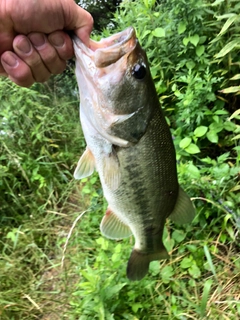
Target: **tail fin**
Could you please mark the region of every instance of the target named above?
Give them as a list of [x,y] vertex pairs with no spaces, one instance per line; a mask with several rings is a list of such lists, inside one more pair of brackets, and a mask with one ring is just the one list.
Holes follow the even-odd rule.
[[161,251],[156,253],[149,253],[151,254],[144,253],[135,249],[134,248],[132,252],[127,266],[127,275],[128,279],[133,281],[140,280],[147,274],[149,267],[150,262],[156,260],[167,259],[169,256],[165,248],[163,247]]

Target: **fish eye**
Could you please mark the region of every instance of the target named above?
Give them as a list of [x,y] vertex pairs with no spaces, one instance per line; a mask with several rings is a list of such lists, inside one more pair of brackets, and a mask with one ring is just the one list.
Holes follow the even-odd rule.
[[144,64],[140,64],[138,63],[134,65],[132,69],[132,74],[137,80],[141,80],[144,79],[144,78],[146,74],[146,66]]

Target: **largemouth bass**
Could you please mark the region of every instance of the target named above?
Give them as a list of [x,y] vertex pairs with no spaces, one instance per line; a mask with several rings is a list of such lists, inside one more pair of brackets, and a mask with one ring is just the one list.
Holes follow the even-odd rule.
[[108,206],[106,213],[101,222],[100,229],[103,235],[112,239],[120,239],[134,235],[135,243],[127,267],[127,277],[131,280],[140,280],[146,275],[151,261],[168,258],[168,254],[162,242],[162,238],[165,221],[168,217],[178,223],[188,223],[193,219],[195,210],[189,198],[179,185],[177,176],[175,151],[170,131],[160,106],[159,101],[151,75],[146,55],[137,40],[134,28],[130,27],[124,31],[97,42],[91,40],[88,48],[77,38],[73,38],[76,61],[76,75],[80,92],[80,119],[87,146],[85,151],[78,163],[74,176],[77,180],[86,177],[97,170]]

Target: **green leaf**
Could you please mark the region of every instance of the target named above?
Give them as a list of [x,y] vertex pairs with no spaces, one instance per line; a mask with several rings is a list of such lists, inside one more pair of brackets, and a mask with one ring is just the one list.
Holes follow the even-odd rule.
[[156,28],[156,29],[152,31],[153,36],[158,37],[165,37],[165,30],[163,28],[160,27]]
[[239,80],[240,78],[240,74],[236,74],[236,75],[229,79],[232,80]]
[[[229,17],[235,16],[235,13],[229,13],[225,14],[222,15],[218,16],[217,15],[217,20],[221,20],[231,18]],[[226,0],[222,0],[224,1]]]
[[217,110],[213,113],[216,115],[223,115],[228,114],[228,111],[224,110]]
[[217,36],[219,36],[226,32],[231,25],[235,20],[239,19],[239,16],[236,14],[234,14],[234,15],[228,18],[221,30]]
[[173,248],[175,244],[175,243],[174,239],[167,237],[164,241],[164,246],[166,247],[167,251],[171,251]]
[[206,312],[208,299],[211,288],[213,281],[212,279],[207,279],[204,284],[202,298],[200,308],[200,313],[202,319],[205,316]]
[[199,46],[197,46],[196,49],[196,53],[199,58],[202,54],[203,54],[205,50],[205,46],[203,45]]
[[236,110],[229,118],[229,120],[233,120],[231,119],[238,117],[236,116],[240,115],[240,109]]
[[144,39],[147,35],[151,33],[151,31],[149,30],[145,30],[141,36],[141,39]]
[[194,35],[189,37],[189,41],[195,46],[197,46],[197,45],[199,41],[199,39],[200,39],[198,34],[196,34]]
[[184,257],[180,264],[180,267],[183,269],[187,269],[191,267],[189,266],[191,266],[193,262],[192,258],[185,257],[185,259]]
[[205,135],[208,130],[208,127],[204,126],[201,126],[197,127],[194,131],[195,138],[196,137],[201,137]]
[[189,153],[189,154],[193,154],[200,153],[200,151],[199,147],[195,144],[191,143],[186,149],[185,147],[185,151]]
[[189,175],[193,178],[197,179],[200,178],[201,175],[199,170],[196,166],[191,163],[187,166],[187,171],[188,175]]
[[236,46],[240,46],[240,42],[239,38],[237,39],[235,39],[231,41],[226,45],[224,47],[216,56],[215,54],[215,58],[220,58],[224,56],[234,49]]
[[184,45],[187,46],[190,40],[188,37],[184,37],[183,42]]
[[224,129],[228,131],[233,132],[236,128],[236,124],[232,122],[228,121],[227,120],[224,124]]
[[207,137],[210,142],[214,143],[218,143],[218,136],[216,132],[211,130],[208,132],[207,133]]
[[155,276],[155,275],[159,274],[160,270],[160,266],[159,261],[152,261],[150,264],[150,265],[149,269],[151,273]]
[[132,304],[132,309],[134,313],[136,313],[140,307],[141,308],[142,308],[142,304],[137,302],[137,303]]
[[214,265],[212,261],[212,258],[207,245],[204,245],[204,252],[208,262],[208,264],[212,272],[216,279],[216,281],[217,279],[218,281],[217,276]]
[[178,33],[179,35],[185,32],[186,28],[186,23],[182,21],[181,21],[178,26]]
[[186,233],[184,231],[180,230],[174,230],[172,234],[172,238],[176,240],[176,242],[180,243],[180,242],[184,240],[186,236]]
[[180,148],[184,149],[189,146],[192,140],[190,137],[186,137],[182,139],[179,144]]
[[195,65],[196,66],[195,62],[191,61],[187,61],[189,62],[186,62],[186,67],[189,69],[194,69]]
[[210,5],[212,6],[216,6],[225,1],[226,0],[216,0]]
[[221,132],[224,128],[224,127],[223,123],[220,123],[215,122],[211,123],[209,127],[210,129],[210,131],[214,131],[216,133]]
[[113,296],[120,292],[123,287],[126,286],[127,283],[120,283],[122,284],[117,284],[112,286],[108,286],[107,290],[106,288],[105,297],[107,299],[112,298]]
[[189,274],[194,278],[195,278],[195,279],[200,277],[201,276],[201,272],[198,266],[194,263],[195,264],[192,264],[190,268],[188,270]]
[[232,86],[227,88],[226,88],[222,90],[220,90],[220,92],[225,93],[235,93],[240,92],[240,86]]
[[167,266],[163,267],[160,273],[161,275],[161,277],[164,283],[169,283],[171,279],[171,278],[174,274],[173,267],[171,266]]

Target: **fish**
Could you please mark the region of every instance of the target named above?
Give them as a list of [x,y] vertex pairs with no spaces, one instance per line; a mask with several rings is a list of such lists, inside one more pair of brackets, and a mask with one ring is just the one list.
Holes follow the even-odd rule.
[[74,179],[81,179],[89,176],[96,170],[99,176],[104,196],[108,204],[106,212],[102,219],[100,226],[101,233],[107,238],[116,240],[126,238],[133,235],[135,242],[127,266],[127,276],[129,280],[135,281],[140,280],[148,273],[150,262],[156,260],[167,259],[169,255],[163,243],[163,231],[167,217],[177,223],[190,223],[195,215],[195,209],[189,197],[180,186],[178,182],[175,150],[170,130],[160,105],[159,100],[151,74],[147,56],[137,39],[136,32],[132,26],[122,31],[99,41],[90,40],[88,47],[77,37],[72,38],[76,60],[75,72],[80,94],[80,120],[86,143],[86,149],[78,162],[74,175]]

